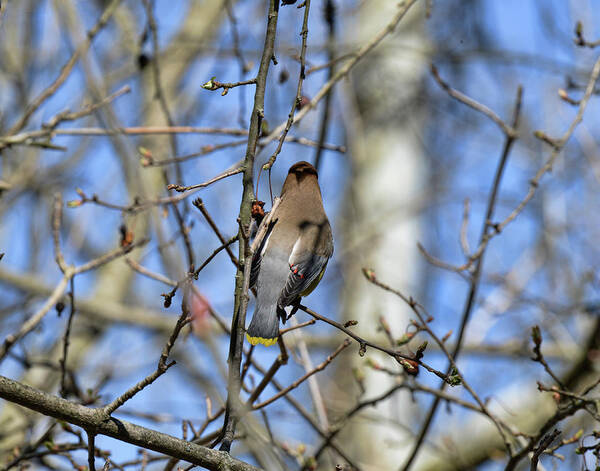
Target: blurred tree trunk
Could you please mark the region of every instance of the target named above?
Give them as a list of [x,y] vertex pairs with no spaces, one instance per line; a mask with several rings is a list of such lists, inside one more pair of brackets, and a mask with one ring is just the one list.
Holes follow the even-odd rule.
[[[389,345],[389,341],[378,329],[380,316],[386,318],[395,339],[405,334],[408,318],[408,309],[398,298],[369,284],[360,272],[363,267],[373,268],[380,279],[408,294],[418,296],[420,265],[416,244],[421,233],[418,201],[426,175],[420,136],[426,114],[420,106],[421,85],[428,60],[425,52],[428,46],[424,25],[424,10],[422,2],[413,8],[395,33],[362,62],[352,77],[352,88],[348,87],[351,113],[346,112],[346,127],[349,142],[352,174],[347,191],[342,230],[344,235],[343,245],[337,255],[342,263],[345,282],[341,298],[343,318],[358,320],[357,333],[366,338],[376,338],[379,343]],[[402,405],[412,402],[409,395],[401,393],[356,417],[347,428],[345,439],[362,469],[395,469],[406,454],[409,437],[403,429],[410,424],[409,408]],[[396,2],[377,0],[363,4],[358,15],[358,41],[363,42],[385,26],[397,7]],[[345,359],[350,362],[339,369],[340,376],[347,376],[348,367],[361,369],[365,376],[366,391],[360,399],[367,399],[381,394],[394,384],[394,378],[367,367],[365,359],[353,354]],[[399,365],[367,348],[367,356],[398,371]],[[355,385],[344,390],[354,392],[346,399],[353,403],[360,393]]]

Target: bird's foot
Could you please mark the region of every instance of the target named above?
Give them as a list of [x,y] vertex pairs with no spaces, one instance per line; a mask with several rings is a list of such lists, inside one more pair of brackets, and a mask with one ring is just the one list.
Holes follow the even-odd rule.
[[295,315],[299,308],[301,299],[299,296],[297,299],[293,301],[291,305],[292,307],[292,309],[287,317],[287,319],[289,319],[294,315]]

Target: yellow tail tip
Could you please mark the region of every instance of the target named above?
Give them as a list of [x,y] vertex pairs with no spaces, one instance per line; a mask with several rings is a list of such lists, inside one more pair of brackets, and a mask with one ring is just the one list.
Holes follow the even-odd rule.
[[259,344],[262,344],[268,347],[273,345],[278,342],[277,341],[277,336],[276,338],[272,338],[252,337],[246,333],[246,337],[249,343],[255,346]]

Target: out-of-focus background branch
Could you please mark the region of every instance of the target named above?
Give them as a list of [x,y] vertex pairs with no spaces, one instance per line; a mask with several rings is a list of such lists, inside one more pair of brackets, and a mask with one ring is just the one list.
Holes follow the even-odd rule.
[[[291,164],[302,159],[317,165],[324,202],[334,231],[335,252],[321,285],[301,304],[335,322],[316,321],[300,308],[282,336],[286,349],[243,346],[241,400],[248,403],[233,438],[231,466],[269,469],[451,470],[592,469],[598,466],[599,297],[600,235],[598,123],[600,13],[592,0],[528,2],[339,0],[280,2],[253,172],[244,165],[260,59],[264,51],[268,0],[193,0],[10,0],[0,4],[0,373],[9,379],[0,407],[0,466],[63,469],[91,467],[172,469],[189,466],[174,448],[109,439],[93,422],[76,422],[18,398],[24,384],[40,391],[40,404],[62,394],[72,407],[102,408],[129,390],[135,393],[111,417],[206,447],[220,435],[228,391],[227,360],[236,281],[242,177],[268,211]],[[511,129],[516,90],[523,88],[519,124]],[[257,173],[277,150],[286,123],[292,123],[271,168]],[[502,178],[493,180],[499,158],[510,141]],[[485,217],[492,190],[497,192],[491,221]],[[56,216],[55,194],[62,194],[61,219]],[[203,459],[223,456],[197,446]],[[448,353],[460,350],[454,371]],[[346,347],[344,328],[354,336]]]

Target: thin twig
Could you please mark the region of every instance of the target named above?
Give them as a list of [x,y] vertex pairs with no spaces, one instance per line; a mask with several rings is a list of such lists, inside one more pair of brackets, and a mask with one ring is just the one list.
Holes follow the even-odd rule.
[[216,249],[213,252],[200,266],[197,270],[194,271],[193,275],[196,280],[200,272],[211,262],[214,257],[224,249],[227,249],[232,244],[238,240],[238,236],[237,234],[231,238]]
[[[230,176],[235,175],[242,172],[238,169],[232,170],[228,170],[203,183],[195,185],[190,189],[186,190],[179,190],[181,194],[146,200],[135,197],[134,202],[130,205],[119,205],[107,202],[102,200],[95,194],[89,197],[84,194],[79,193],[81,199],[68,202],[68,207],[78,207],[86,203],[91,203],[111,209],[117,210],[131,214],[135,214],[153,207],[177,202],[183,200],[196,193],[201,189]],[[173,184],[173,189],[180,188],[177,184]]]
[[[438,260],[428,254],[428,258],[434,259],[436,264],[444,265],[447,269],[458,272],[470,269],[475,262],[479,259],[485,250],[491,239],[502,233],[505,228],[517,218],[535,195],[541,181],[545,174],[551,171],[556,160],[573,134],[575,129],[582,120],[589,101],[594,92],[595,85],[600,74],[600,58],[598,58],[594,65],[583,97],[580,101],[579,107],[575,117],[568,127],[564,134],[559,138],[552,138],[540,131],[536,131],[534,135],[551,146],[552,152],[542,167],[540,167],[534,176],[530,181],[528,191],[524,197],[504,220],[498,223],[488,222],[493,229],[485,234],[467,262],[459,266],[452,266]],[[425,253],[425,249],[419,248]]]
[[252,410],[258,410],[272,403],[281,397],[288,394],[291,391],[299,386],[303,382],[311,376],[316,373],[323,370],[335,357],[351,344],[350,339],[345,339],[343,343],[320,364],[316,366],[313,370],[307,373],[287,387],[280,391],[270,398],[258,404],[252,406]]
[[236,82],[226,83],[228,82],[219,82],[213,77],[207,82],[202,85],[202,88],[212,91],[223,89],[222,96],[227,95],[229,89],[247,85],[255,85],[258,79],[254,78],[248,80],[244,80]]
[[[315,376],[311,376],[308,380],[308,386],[310,394],[320,426],[325,430],[329,429],[329,421],[322,393],[317,380]],[[314,366],[305,341],[304,340],[303,331],[296,331],[294,337],[297,343],[297,348],[299,351],[302,365],[306,373],[312,370]],[[291,329],[295,329],[317,322],[314,318],[305,323],[299,324],[294,315],[290,321],[292,325]]]
[[73,128],[59,129],[44,129],[24,132],[19,134],[0,136],[0,150],[7,147],[15,145],[47,145],[48,140],[56,136],[84,136],[109,137],[121,135],[133,136],[146,135],[200,134],[211,134],[222,135],[243,136],[247,135],[248,131],[243,129],[231,128],[198,127],[186,126],[136,126],[108,129],[96,127]]
[[146,276],[155,280],[161,282],[170,286],[178,286],[178,282],[175,281],[165,276],[151,271],[144,267],[134,260],[130,258],[126,258],[125,260],[128,265],[134,270]]
[[240,47],[240,39],[238,30],[237,25],[237,21],[233,13],[233,9],[231,0],[227,0],[225,3],[227,15],[229,20],[231,24],[231,30],[233,41],[233,50],[234,54],[238,60],[240,71],[243,76],[249,71],[250,67],[246,62],[243,56],[242,51]]
[[[221,243],[225,244],[226,240],[222,234],[208,211],[205,206],[201,198],[196,198],[193,202],[194,206],[200,211],[209,225],[217,236]],[[227,245],[226,250],[234,266],[238,267],[238,262],[237,258],[233,253],[230,247]]]
[[64,122],[73,121],[89,115],[93,113],[100,108],[109,104],[119,97],[130,92],[131,88],[127,85],[122,87],[115,92],[109,95],[97,103],[90,104],[85,106],[78,112],[71,112],[67,110],[57,114],[46,123],[42,124],[42,128],[51,130],[56,128],[60,124]]
[[319,65],[311,67],[306,71],[306,76],[311,74],[325,69],[330,69],[334,65],[342,61],[353,58],[355,55],[355,53],[349,53],[336,57],[329,61]]
[[[393,17],[389,23],[370,40],[355,52],[351,54],[347,62],[340,67],[331,79],[326,82],[319,90],[314,97],[297,112],[294,117],[294,123],[298,124],[308,112],[314,108],[330,91],[335,84],[345,77],[358,62],[381,42],[384,38],[392,33],[408,11],[418,0],[405,0],[399,4],[397,13]],[[287,125],[287,121],[277,126],[266,138],[267,142],[271,142],[279,137]]]
[[292,326],[284,329],[280,329],[279,334],[281,336],[289,332],[293,331],[297,329],[300,329],[307,326],[312,325],[316,323],[316,319],[310,319],[309,321],[295,325]]
[[14,343],[22,338],[32,331],[42,320],[49,310],[57,304],[64,294],[71,278],[78,274],[94,269],[106,264],[115,259],[128,253],[133,249],[148,243],[146,239],[119,248],[78,267],[67,266],[62,278],[44,304],[26,321],[21,326],[18,332],[8,335],[0,348],[0,362],[5,356]]
[[324,316],[323,316],[303,305],[299,304],[298,308],[303,311],[312,316],[316,319],[324,322],[340,330],[357,341],[362,348],[367,346],[383,352],[398,360],[399,359],[414,360],[413,357],[374,343],[367,340],[359,336],[343,325]]
[[[408,305],[418,318],[420,323],[418,326],[420,330],[427,332],[445,355],[449,362],[448,375],[452,374],[462,384],[479,406],[480,412],[491,420],[496,427],[504,442],[508,452],[512,455],[512,446],[510,440],[512,437],[507,436],[506,432],[512,434],[511,430],[488,410],[486,405],[466,380],[458,368],[454,357],[447,349],[444,342],[437,336],[429,326],[428,320],[432,318],[421,304],[417,303],[412,297],[408,297],[399,291],[384,283],[377,279],[373,270],[364,271],[368,281],[381,288],[396,295]],[[442,395],[436,395],[436,400],[441,400]],[[444,386],[449,382],[444,379]],[[440,387],[441,392],[444,388]],[[424,314],[420,313],[422,309]],[[456,345],[454,352],[456,352]]]
[[583,33],[583,25],[581,21],[578,21],[576,25],[575,32],[575,36],[574,43],[578,46],[582,47],[586,47],[592,49],[600,46],[600,39],[595,41],[589,41],[584,38]]
[[460,233],[460,240],[463,253],[465,257],[469,257],[470,253],[470,249],[468,241],[468,231],[469,221],[470,205],[470,201],[467,197],[464,202],[463,216]]
[[532,327],[532,332],[531,336],[534,343],[533,352],[535,356],[531,358],[532,360],[540,363],[548,374],[562,389],[566,389],[563,383],[553,371],[545,359],[543,354],[541,350],[542,340],[542,336],[540,327],[536,325]]
[[[247,138],[219,144],[211,144],[203,146],[200,151],[184,155],[162,160],[155,160],[144,157],[142,165],[147,167],[160,166],[184,162],[199,157],[207,155],[220,150],[240,146],[247,143]],[[346,153],[346,147],[342,145],[336,145],[312,140],[307,138],[287,135],[284,142],[287,142],[342,153]],[[266,145],[267,141],[263,139],[259,139],[258,145]]]
[[300,58],[300,69],[296,92],[288,118],[284,129],[281,135],[276,149],[271,156],[268,161],[263,167],[264,170],[270,170],[281,150],[286,137],[294,121],[294,113],[301,103],[302,93],[302,85],[305,78],[305,61],[307,45],[308,31],[308,23],[310,7],[310,0],[305,0],[304,5],[304,13],[302,29],[301,33],[302,39]]
[[325,439],[317,449],[314,456],[317,460],[328,445],[330,445],[332,440],[342,431],[345,425],[352,417],[365,408],[373,406],[391,397],[399,390],[406,389],[412,392],[421,392],[440,397],[442,399],[451,403],[454,403],[469,410],[477,412],[481,412],[481,408],[476,405],[441,391],[417,383],[411,384],[405,381],[392,387],[383,393],[370,399],[357,402],[355,406],[347,412],[344,415],[327,435]]
[[182,312],[178,319],[174,328],[170,336],[161,353],[156,370],[124,393],[102,408],[103,413],[108,417],[117,409],[127,401],[134,397],[134,396],[161,376],[171,367],[175,364],[175,360],[168,362],[169,355],[173,347],[182,328],[190,322],[190,320],[187,303],[187,297],[185,294],[182,299],[181,308]]
[[[274,376],[279,369],[282,365],[287,364],[288,359],[288,355],[285,347],[281,347],[281,353],[275,360],[267,372],[263,376],[261,381],[252,392],[247,400],[247,408],[250,408],[254,402],[259,397],[262,392],[271,381]],[[280,337],[278,340],[279,345],[283,345]]]
[[67,266],[60,245],[60,232],[62,217],[62,209],[63,203],[61,193],[56,193],[54,199],[53,213],[52,220],[52,229],[54,248],[55,259],[59,268],[63,274],[67,271]]
[[495,124],[499,126],[505,136],[515,139],[517,136],[516,127],[507,125],[493,110],[449,86],[440,76],[436,66],[432,64],[431,67],[431,71],[432,75],[436,81],[448,94],[448,95],[475,110],[483,114],[492,120]]
[[60,359],[61,373],[60,392],[62,397],[66,397],[68,391],[66,387],[66,382],[67,360],[71,329],[73,319],[75,312],[74,276],[70,280],[70,290],[69,294],[70,302],[70,309],[63,339],[63,354],[61,360]]
[[174,190],[178,192],[185,192],[191,190],[197,189],[204,188],[218,181],[231,176],[244,172],[244,167],[236,167],[236,168],[226,171],[207,181],[202,183],[189,186],[183,186],[176,184],[169,184],[168,187],[169,190]]
[[130,244],[120,247],[82,265],[74,269],[74,274],[80,274],[95,269],[131,252],[133,249],[145,246],[149,242],[149,238],[145,238],[135,241]]
[[108,5],[96,23],[87,33],[84,41],[78,46],[62,69],[58,77],[45,89],[36,97],[33,102],[26,107],[25,111],[19,120],[8,131],[7,135],[11,136],[22,130],[27,124],[30,118],[46,100],[52,96],[68,78],[77,62],[87,51],[96,35],[104,28],[115,11],[121,0],[112,0]]

